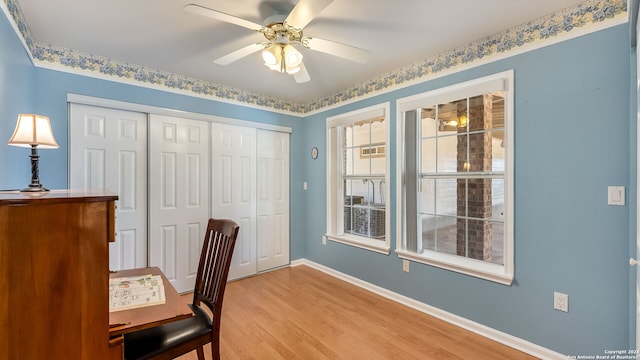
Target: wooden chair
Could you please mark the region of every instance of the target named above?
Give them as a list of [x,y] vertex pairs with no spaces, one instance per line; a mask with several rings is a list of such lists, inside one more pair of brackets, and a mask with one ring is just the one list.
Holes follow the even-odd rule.
[[[229,269],[234,247],[240,226],[230,220],[223,220],[209,219],[208,225],[205,235],[194,288],[193,303],[189,305],[195,313],[194,317],[131,333],[124,335],[124,345],[125,359],[129,360],[140,359],[172,359],[196,349],[199,360],[204,360],[203,345],[211,343],[212,359],[216,360],[220,359],[219,350],[219,343],[221,310]],[[206,305],[210,310],[212,317],[203,309],[202,305]]]

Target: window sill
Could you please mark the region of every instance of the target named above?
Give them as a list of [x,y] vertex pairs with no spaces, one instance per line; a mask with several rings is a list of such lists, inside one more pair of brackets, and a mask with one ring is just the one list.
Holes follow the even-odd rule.
[[325,234],[326,238],[329,240],[340,243],[360,248],[376,252],[387,255],[389,255],[390,251],[390,246],[388,240],[377,240],[359,236],[351,235],[344,235],[336,236],[338,235]]
[[395,250],[399,257],[405,259],[433,266],[483,279],[510,286],[513,281],[513,275],[512,271],[508,271],[507,267],[503,265],[494,264],[447,254],[439,253],[431,251],[426,251],[420,254],[403,250]]

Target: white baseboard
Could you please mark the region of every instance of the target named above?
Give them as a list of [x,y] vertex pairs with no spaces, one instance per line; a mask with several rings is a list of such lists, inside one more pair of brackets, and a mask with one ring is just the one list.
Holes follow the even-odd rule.
[[381,296],[404,305],[452,324],[510,347],[542,359],[556,360],[565,360],[569,357],[567,356],[508,334],[467,319],[386,289],[346,274],[304,258],[291,261],[290,267],[305,265],[342,280]]

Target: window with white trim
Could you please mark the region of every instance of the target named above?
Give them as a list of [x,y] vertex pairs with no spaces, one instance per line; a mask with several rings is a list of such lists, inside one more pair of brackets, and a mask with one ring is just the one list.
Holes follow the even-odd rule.
[[510,285],[513,278],[513,72],[510,71],[398,100],[397,163],[398,233],[397,252],[400,257]]
[[389,232],[390,220],[388,204],[390,163],[389,156],[389,103],[378,105],[327,118],[326,138],[327,142],[327,223],[326,236],[330,240],[387,254],[390,250]]

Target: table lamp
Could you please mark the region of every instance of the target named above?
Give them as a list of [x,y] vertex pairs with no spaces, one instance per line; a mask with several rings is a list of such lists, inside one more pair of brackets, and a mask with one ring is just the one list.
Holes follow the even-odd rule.
[[59,147],[53,135],[49,117],[33,114],[19,114],[15,130],[8,143],[10,145],[24,147],[31,147],[31,170],[32,176],[31,183],[28,187],[20,190],[24,192],[35,192],[50,191],[40,184],[38,165],[39,157],[37,147],[49,149]]

